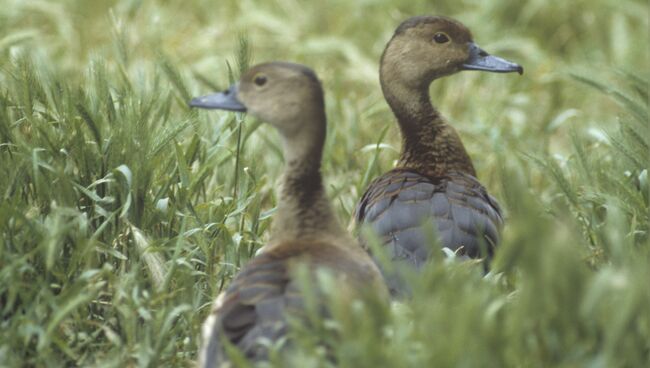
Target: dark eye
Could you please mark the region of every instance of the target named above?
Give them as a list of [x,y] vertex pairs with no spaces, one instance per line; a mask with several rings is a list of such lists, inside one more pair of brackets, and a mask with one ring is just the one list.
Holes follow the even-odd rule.
[[433,38],[435,42],[441,44],[449,42],[450,41],[449,37],[444,33],[440,32],[438,33],[436,33]]
[[258,86],[262,86],[266,84],[267,80],[266,76],[262,75],[257,75],[254,79],[254,83]]

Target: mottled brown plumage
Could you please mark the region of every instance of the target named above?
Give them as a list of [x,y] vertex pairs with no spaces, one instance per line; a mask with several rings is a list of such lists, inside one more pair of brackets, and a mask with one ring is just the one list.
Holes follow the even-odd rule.
[[[523,72],[522,68],[518,65],[488,54],[475,45],[470,31],[459,22],[449,18],[424,16],[410,18],[400,25],[387,45],[380,62],[380,80],[384,95],[398,121],[402,137],[402,151],[397,167],[373,181],[358,204],[355,217],[358,224],[370,226],[383,241],[393,261],[419,267],[431,256],[437,241],[439,245],[471,258],[490,257],[499,241],[498,229],[502,226],[502,215],[498,205],[476,178],[475,169],[455,129],[447,123],[430,102],[429,85],[435,79],[464,70],[480,70],[498,72]],[[384,274],[392,295],[402,295],[408,288],[397,274]]]
[[[303,265],[313,278],[320,269],[329,272],[337,279],[343,297],[355,298],[369,292],[381,296],[387,293],[378,269],[366,252],[341,227],[335,217],[325,194],[320,171],[320,164],[326,129],[326,122],[322,89],[314,73],[306,67],[295,64],[276,62],[258,65],[243,75],[239,84],[222,93],[194,99],[191,104],[198,107],[245,111],[271,124],[278,129],[283,140],[286,166],[279,191],[278,208],[274,218],[270,240],[259,255],[253,259],[236,275],[228,289],[217,298],[210,315],[203,326],[203,347],[200,353],[200,367],[217,367],[228,361],[224,348],[225,342],[233,345],[252,361],[267,359],[267,348],[263,341],[275,342],[286,335],[288,327],[287,314],[299,318],[305,310],[295,272],[296,267]],[[323,307],[323,318],[328,314]]]

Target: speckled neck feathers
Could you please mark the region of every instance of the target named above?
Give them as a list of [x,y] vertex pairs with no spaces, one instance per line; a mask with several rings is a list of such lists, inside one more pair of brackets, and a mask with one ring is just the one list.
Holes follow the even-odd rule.
[[386,51],[381,59],[380,74],[381,87],[387,101],[398,121],[403,140],[402,151],[398,167],[413,169],[424,175],[432,177],[444,176],[446,172],[455,171],[466,173],[475,176],[475,171],[471,161],[455,129],[446,123],[444,119],[433,106],[430,101],[429,86],[434,77],[415,86],[402,83],[391,69],[392,63],[385,63]]
[[271,231],[271,244],[277,244],[287,239],[322,238],[332,234],[345,234],[335,217],[325,193],[320,170],[322,153],[325,137],[326,126],[324,109],[320,108],[313,118],[317,120],[304,125],[305,129],[292,137],[284,137],[284,154],[286,165],[281,181],[278,202],[278,211],[274,219],[273,229],[278,231]]

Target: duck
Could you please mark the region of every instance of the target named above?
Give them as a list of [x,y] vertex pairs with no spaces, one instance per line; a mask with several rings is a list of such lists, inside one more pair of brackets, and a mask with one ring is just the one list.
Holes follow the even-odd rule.
[[322,269],[336,278],[342,296],[353,299],[369,293],[381,299],[388,299],[388,294],[378,267],[356,239],[343,228],[337,219],[326,195],[321,174],[321,162],[326,133],[326,119],[323,89],[317,76],[309,67],[287,62],[270,62],[257,65],[243,74],[239,82],[222,92],[192,99],[190,106],[200,108],[244,112],[275,127],[281,136],[285,165],[278,192],[277,209],[273,219],[269,241],[235,276],[227,289],[216,298],[210,314],[203,325],[203,342],[199,357],[199,367],[218,367],[228,362],[224,344],[235,346],[251,363],[268,359],[268,342],[276,342],[285,337],[289,328],[287,315],[301,316],[305,308],[295,270],[303,266],[313,278]]
[[[429,93],[429,85],[437,79],[463,71],[476,71],[523,74],[523,66],[488,53],[475,43],[471,31],[459,21],[443,16],[416,16],[403,21],[397,28],[385,48],[380,60],[380,82],[383,94],[399,125],[402,141],[401,153],[395,167],[372,181],[356,206],[354,220],[358,228],[369,228],[376,236],[389,259],[391,267],[381,267],[392,297],[402,297],[411,293],[399,270],[405,268],[418,270],[429,261],[436,251],[444,250],[461,259],[483,259],[486,270],[500,240],[500,233],[503,226],[503,213],[499,205],[477,178],[476,171],[458,133],[432,104]],[[363,243],[370,241],[361,232]]]

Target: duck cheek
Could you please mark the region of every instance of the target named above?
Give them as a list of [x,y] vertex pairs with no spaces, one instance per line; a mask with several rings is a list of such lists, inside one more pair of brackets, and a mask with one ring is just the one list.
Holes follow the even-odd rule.
[[253,107],[249,107],[248,109],[248,113],[249,115],[254,117],[260,121],[262,122],[269,123],[273,121],[268,119],[274,114],[268,114],[270,113],[266,110]]
[[446,59],[437,65],[430,71],[432,79],[434,79],[452,74],[457,71],[457,67],[455,62],[451,59]]
[[447,61],[446,67],[444,70],[445,75],[449,75],[457,72],[460,70],[459,63],[456,61],[451,59]]
[[290,133],[293,128],[292,123],[294,120],[291,105],[279,104],[281,103],[271,103],[263,108],[254,109],[256,108],[249,109],[250,114],[254,116],[261,121],[271,124],[284,135]]
[[401,81],[405,85],[415,88],[423,87],[422,86],[423,83],[428,85],[433,79],[431,74],[428,69],[427,65],[419,65],[411,63],[404,63],[404,65],[400,66],[399,73],[395,77],[395,79]]

